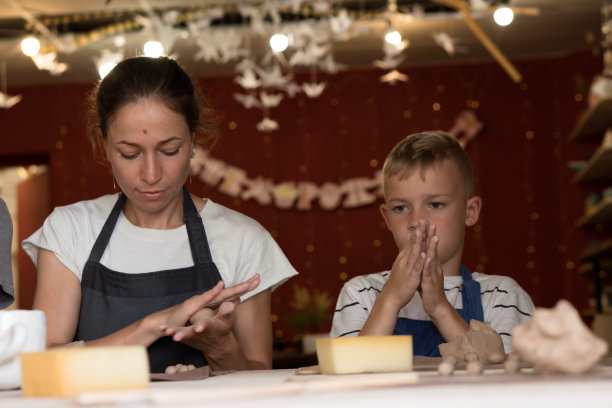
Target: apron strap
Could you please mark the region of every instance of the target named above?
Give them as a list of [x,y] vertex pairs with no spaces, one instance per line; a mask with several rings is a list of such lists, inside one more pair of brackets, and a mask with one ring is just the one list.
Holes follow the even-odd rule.
[[126,194],[121,193],[114,206],[94,244],[89,256],[88,261],[99,262],[106,248],[118,219],[126,201]]
[[464,318],[469,323],[471,319],[477,320],[483,322],[484,320],[484,314],[482,304],[480,289],[480,283],[473,279],[469,270],[463,265],[461,265],[461,271],[463,282],[462,301],[463,299],[463,313],[461,313]]
[[213,262],[212,259],[206,234],[200,214],[199,214],[187,188],[183,185],[183,206],[184,218],[193,259],[196,265],[205,265]]

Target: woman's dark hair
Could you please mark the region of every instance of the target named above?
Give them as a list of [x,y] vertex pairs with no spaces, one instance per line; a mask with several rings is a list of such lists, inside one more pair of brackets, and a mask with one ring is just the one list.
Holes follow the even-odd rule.
[[[205,119],[209,122],[204,124],[199,115],[207,102],[191,78],[176,61],[167,57],[152,58],[148,57],[132,57],[122,61],[114,67],[106,77],[99,82],[90,97],[90,119],[92,123],[90,130],[90,137],[95,154],[99,149],[101,141],[99,135],[106,141],[108,125],[118,110],[127,104],[146,98],[154,97],[162,101],[172,110],[184,116],[191,133],[195,132],[196,137],[208,139],[203,133],[214,133],[214,119],[212,115]],[[207,113],[212,111],[207,109]]]

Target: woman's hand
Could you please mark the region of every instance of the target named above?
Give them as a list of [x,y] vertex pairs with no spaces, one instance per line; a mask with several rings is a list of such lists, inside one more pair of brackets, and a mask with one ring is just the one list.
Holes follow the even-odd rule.
[[[230,288],[225,289],[214,296],[214,300],[202,307],[189,317],[183,326],[165,324],[159,327],[165,335],[171,335],[174,341],[179,341],[202,351],[213,370],[224,370],[267,369],[271,368],[271,342],[272,344],[270,313],[270,289],[261,292],[241,304],[239,296],[253,289],[259,285],[259,275],[248,281]],[[210,291],[217,292],[215,288]]]
[[212,348],[222,349],[228,340],[228,336],[232,336],[233,314],[240,300],[233,301],[225,301],[215,308],[206,308],[202,309],[192,316],[189,322],[191,325],[184,327],[169,327],[164,330],[165,334],[172,335],[173,341],[179,341],[199,350],[206,351]]
[[[218,320],[221,319],[231,330],[231,314],[239,302],[240,296],[256,288],[260,282],[259,274],[255,276],[244,282],[228,288],[223,288],[223,282],[221,281],[211,289],[199,295],[193,296],[182,303],[159,312],[161,323],[158,328],[163,334],[172,336],[175,340],[179,341],[185,338],[189,332],[195,331],[196,327],[192,326],[187,327],[191,317],[201,310],[206,308],[214,310],[218,309],[213,318]],[[205,329],[198,324],[197,328],[200,333]],[[203,321],[212,320],[210,319],[204,319]]]

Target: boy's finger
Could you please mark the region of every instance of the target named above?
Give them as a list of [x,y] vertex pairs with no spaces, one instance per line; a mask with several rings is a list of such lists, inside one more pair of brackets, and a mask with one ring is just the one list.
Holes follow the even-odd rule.
[[435,235],[431,237],[427,253],[428,257],[429,257],[433,259],[436,255],[437,246],[439,242],[439,236]]
[[434,260],[435,262],[434,266],[436,272],[440,278],[441,279],[443,280],[444,275],[441,263],[439,257],[436,256]]
[[414,254],[414,246],[412,238],[404,246],[400,251],[394,262],[394,266],[399,270],[405,270],[410,265],[411,261],[414,257],[413,252]]
[[429,252],[430,247],[431,245],[431,241],[434,236],[436,236],[436,226],[433,224],[432,223],[429,227],[427,234],[426,245],[424,250],[426,251],[424,252]]
[[430,250],[428,255],[432,260],[431,268],[432,268],[431,274],[433,279],[437,282],[443,282],[443,272],[441,267],[441,263],[437,253],[437,247],[439,244],[439,236],[434,236],[431,243]]
[[425,262],[426,257],[424,253],[423,254],[422,252],[418,254],[418,257],[412,268],[412,272],[411,276],[413,277],[413,282],[417,281],[418,279],[418,286],[420,287],[422,279],[423,269]]
[[422,245],[423,233],[421,230],[417,229],[414,233],[415,238],[411,246],[411,252],[410,252],[413,262],[417,260],[418,255],[422,252]]
[[398,255],[396,259],[400,264],[405,264],[410,256],[412,249],[411,245],[408,242],[401,250]]
[[427,257],[424,262],[423,270],[422,277],[423,275],[422,281],[428,284],[432,282],[431,265],[431,258]]

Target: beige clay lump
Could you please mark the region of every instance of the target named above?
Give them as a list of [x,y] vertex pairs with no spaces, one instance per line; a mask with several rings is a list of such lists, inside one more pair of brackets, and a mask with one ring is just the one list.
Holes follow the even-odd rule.
[[512,332],[512,344],[515,352],[523,362],[529,363],[537,372],[552,373],[584,373],[593,367],[607,353],[608,347],[607,342],[593,334],[590,329],[586,326],[575,308],[567,300],[560,300],[553,309],[536,308],[530,320],[523,324],[515,327]]
[[450,342],[439,345],[440,353],[442,357],[442,362],[438,367],[438,372],[442,375],[449,375],[453,373],[456,364],[460,362],[466,362],[468,373],[474,375],[482,372],[484,362],[495,364],[503,362],[505,357],[503,342],[499,334],[490,328],[490,323],[471,320],[469,330],[465,333],[456,337]]

